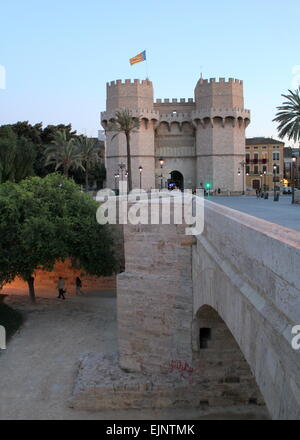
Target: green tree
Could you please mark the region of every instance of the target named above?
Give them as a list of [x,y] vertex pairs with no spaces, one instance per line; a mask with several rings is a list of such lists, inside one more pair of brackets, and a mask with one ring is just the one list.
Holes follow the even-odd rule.
[[65,176],[68,177],[70,169],[84,168],[82,164],[82,156],[80,151],[79,151],[74,138],[68,138],[66,130],[61,131],[57,131],[51,143],[45,150],[45,155],[46,159],[45,166],[53,164],[55,165],[55,172],[60,168],[62,168]]
[[0,185],[0,285],[14,281],[15,277],[20,277],[28,283],[30,299],[35,302],[34,276],[35,270],[42,269],[51,271],[56,261],[71,258],[74,267],[80,267],[88,274],[98,276],[112,274],[116,267],[113,244],[108,228],[100,225],[96,222],[96,212],[98,205],[88,194],[82,193],[76,184],[71,180],[59,174],[52,174],[44,178],[32,177],[24,180],[19,184],[8,182]]
[[33,168],[36,156],[36,145],[25,136],[17,137],[11,126],[2,126],[0,129],[0,182],[2,183],[8,180],[18,182],[23,179],[34,174]]
[[122,133],[126,136],[126,141],[127,157],[128,187],[129,193],[132,189],[132,179],[131,156],[131,143],[130,145],[131,138],[131,134],[139,129],[140,125],[140,117],[133,117],[129,109],[124,109],[116,112],[115,115],[114,120],[108,124],[107,130],[116,133],[112,136],[112,140],[117,136]]
[[96,181],[97,187],[97,189],[103,188],[105,179],[106,179],[106,169],[104,164],[101,161],[97,163],[91,168],[90,176],[92,181]]
[[17,139],[14,162],[14,174],[13,179],[15,182],[19,182],[27,177],[32,176],[35,174],[33,169],[37,153],[36,150],[36,146],[25,137],[22,136]]
[[286,99],[281,106],[277,107],[278,112],[275,119],[273,119],[274,122],[278,122],[278,127],[279,137],[283,139],[286,135],[290,141],[292,139],[296,142],[300,140],[300,90],[293,91],[289,90],[289,95],[281,95]]
[[14,132],[10,126],[2,126],[0,129],[0,182],[4,182],[8,180],[13,180],[14,172],[14,164],[16,153],[17,137]]
[[34,144],[39,144],[42,142],[41,138],[43,129],[42,128],[42,123],[38,123],[33,126],[28,122],[30,121],[26,121],[20,122],[20,121],[16,123],[11,125],[10,126],[14,132],[17,136],[18,137],[24,137],[31,141]]
[[63,124],[60,124],[56,125],[49,125],[43,129],[41,136],[42,142],[45,146],[51,143],[55,138],[57,132],[60,131],[65,131],[67,140],[71,139],[72,138],[76,138],[76,130],[72,131],[72,125],[70,124],[67,125]]
[[76,142],[78,150],[81,154],[83,167],[84,167],[85,179],[85,188],[88,189],[89,183],[89,179],[90,173],[93,167],[100,162],[100,149],[97,139],[89,138],[85,136],[79,136]]

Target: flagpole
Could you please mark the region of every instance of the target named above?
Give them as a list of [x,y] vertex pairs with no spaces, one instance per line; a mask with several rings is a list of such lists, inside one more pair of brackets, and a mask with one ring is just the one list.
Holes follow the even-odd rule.
[[145,49],[146,55],[146,79],[149,80],[148,65],[148,61],[147,48]]

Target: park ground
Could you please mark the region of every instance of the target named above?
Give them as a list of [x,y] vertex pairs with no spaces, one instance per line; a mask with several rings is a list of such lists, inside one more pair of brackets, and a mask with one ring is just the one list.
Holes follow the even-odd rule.
[[79,411],[69,408],[67,403],[73,388],[78,362],[82,355],[91,352],[116,352],[117,346],[116,297],[114,291],[104,291],[80,297],[69,297],[66,301],[50,298],[39,298],[34,306],[25,296],[10,296],[6,298],[6,303],[21,312],[25,319],[23,325],[10,341],[6,350],[0,353],[0,420],[7,420],[66,420],[70,419],[91,420],[147,420],[228,419],[248,419],[267,418],[262,408],[239,408],[215,409],[205,413],[198,409],[133,410],[90,412]]

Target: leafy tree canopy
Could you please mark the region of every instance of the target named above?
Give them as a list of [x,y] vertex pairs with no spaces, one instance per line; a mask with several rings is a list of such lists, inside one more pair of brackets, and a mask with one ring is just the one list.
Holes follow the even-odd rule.
[[16,182],[18,182],[27,177],[34,174],[33,166],[36,156],[36,148],[32,141],[28,138],[23,136],[18,137],[10,126],[2,126],[0,129],[0,183],[9,180]]
[[80,267],[89,274],[99,276],[112,274],[116,266],[112,240],[108,228],[98,224],[96,220],[96,212],[98,205],[89,195],[82,193],[74,182],[59,174],[51,174],[44,178],[34,177],[23,180],[19,185],[9,182],[0,185],[0,285],[13,281],[17,276],[27,281],[31,300],[35,298],[33,279],[35,270],[39,269],[52,270],[56,261],[71,258],[74,267]]
[[[88,187],[90,183],[96,182],[98,188],[102,188],[105,177],[105,169],[100,152],[98,160],[95,150],[100,149],[97,140],[88,138],[82,135],[78,136],[76,130],[72,130],[72,124],[47,125],[44,129],[42,123],[32,125],[27,121],[20,121],[14,124],[0,126],[0,183],[9,180],[18,182],[25,177],[35,175],[43,177],[57,170],[73,177],[76,183],[83,184]],[[68,156],[66,161],[62,160],[61,147],[54,151],[53,146],[62,134],[65,138],[66,143],[70,146],[65,152],[64,156]],[[47,155],[49,159],[49,146],[52,151],[52,159],[46,162]],[[78,148],[73,148],[76,144]]]

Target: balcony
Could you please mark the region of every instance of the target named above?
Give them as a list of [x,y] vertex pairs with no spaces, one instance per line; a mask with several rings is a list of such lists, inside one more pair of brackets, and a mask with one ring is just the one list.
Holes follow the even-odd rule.
[[256,165],[261,164],[266,164],[268,163],[268,159],[247,159],[246,157],[246,164],[252,164]]

